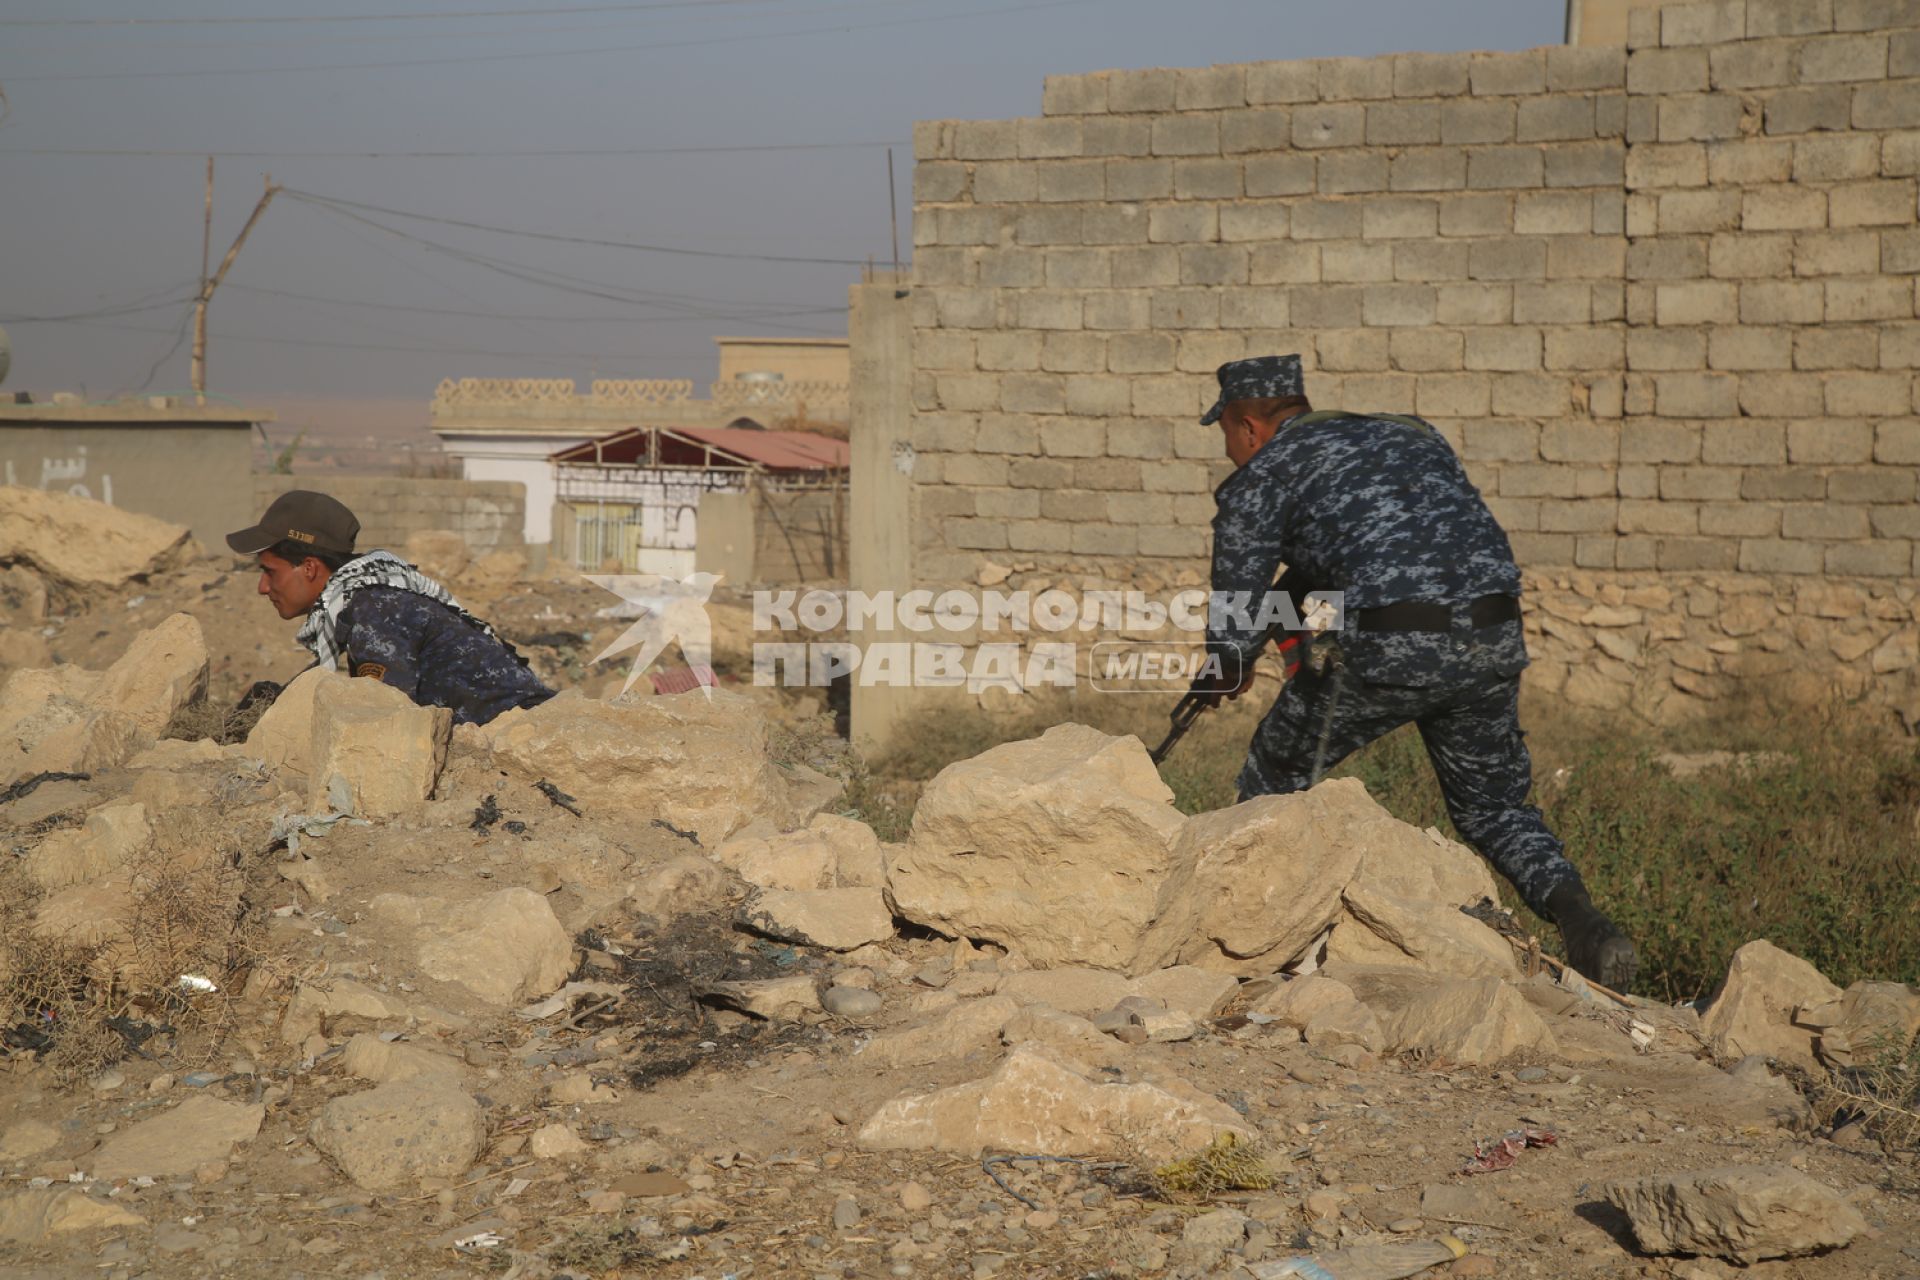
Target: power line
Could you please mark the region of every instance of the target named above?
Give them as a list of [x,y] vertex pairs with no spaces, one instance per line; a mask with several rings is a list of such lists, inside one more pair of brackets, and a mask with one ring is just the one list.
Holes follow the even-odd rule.
[[343,213],[349,210],[358,210],[436,224],[552,242],[623,249],[692,257],[807,265],[864,266],[867,260],[796,256],[695,249],[527,230],[407,211],[287,188],[284,193],[290,198]]
[[0,317],[0,321],[16,324],[31,323],[56,323],[133,314],[170,308],[190,299],[190,297],[166,297],[151,301],[159,294],[176,294],[193,289],[193,282],[189,281],[151,292],[123,303],[109,303],[95,309],[59,315],[17,315]]
[[[711,320],[730,318],[702,311],[675,295],[649,295],[639,291],[614,292],[610,286],[564,273],[529,267],[512,261],[461,249],[396,228],[352,212],[309,202],[301,202],[314,209],[332,213],[336,216],[511,278],[572,294],[603,299],[629,305],[651,305],[686,311],[690,318]],[[818,331],[797,326],[784,325],[770,319],[758,318],[755,322],[762,327],[810,334]]]
[[247,68],[221,67],[193,70],[47,74],[4,77],[11,83],[173,78],[425,67],[510,61],[518,63],[540,58],[632,53],[822,35],[841,34],[890,27],[945,22],[1111,2],[1107,0],[1037,0],[1031,3],[950,14],[929,15],[772,32],[760,32],[677,41],[657,41],[639,45],[603,45],[591,48],[556,50],[520,50],[505,53],[371,62]]
[[571,16],[585,14],[679,10],[767,2],[772,0],[650,0],[644,3],[621,3],[513,9],[335,15],[279,15],[101,18],[0,18],[0,27],[95,27],[326,24],[361,22],[397,22],[461,20],[477,18]]
[[[327,297],[260,286],[243,285],[236,282],[228,285],[228,289],[310,303],[473,319],[513,320],[541,323],[590,324],[631,324],[691,318],[754,320],[764,318],[786,318],[805,315],[847,314],[847,307],[810,307],[781,305],[779,309],[753,310],[750,304],[738,304],[749,309],[732,314],[712,313],[699,317],[685,315],[663,316],[589,316],[480,311]],[[716,306],[731,305],[719,300],[709,300]]]
[[184,158],[213,157],[235,159],[344,159],[583,158],[795,152],[876,148],[910,144],[905,139],[842,142],[612,148],[538,148],[450,151],[231,151],[192,149],[159,149],[31,147],[0,149],[0,155]]
[[[525,352],[455,347],[434,347],[387,343],[370,344],[235,334],[214,334],[222,342],[232,342],[377,352],[400,351],[446,355],[468,355],[533,362],[583,365],[594,363],[614,363],[632,358],[630,353],[611,354],[596,353],[562,356],[529,354]],[[172,334],[173,330],[100,321],[71,321],[77,327],[95,328],[166,336]],[[169,356],[178,350],[178,344],[168,352]]]

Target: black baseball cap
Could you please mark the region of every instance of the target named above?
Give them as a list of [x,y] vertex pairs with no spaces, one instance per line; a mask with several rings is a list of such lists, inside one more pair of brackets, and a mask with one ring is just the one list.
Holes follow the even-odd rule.
[[226,540],[231,549],[243,555],[254,555],[286,540],[328,553],[351,554],[360,528],[358,520],[346,506],[330,496],[315,491],[289,490],[275,499],[255,526],[228,534]]

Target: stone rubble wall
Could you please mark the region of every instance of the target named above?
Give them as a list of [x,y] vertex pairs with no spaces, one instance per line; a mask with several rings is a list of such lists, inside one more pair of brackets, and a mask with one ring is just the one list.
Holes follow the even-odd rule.
[[[1920,9],[1907,0],[1735,0],[1634,11],[1628,46],[1335,59],[1049,77],[1039,118],[921,123],[916,130],[912,369],[915,572],[923,583],[969,583],[1010,564],[1062,579],[1159,584],[1204,580],[1213,487],[1224,474],[1217,429],[1197,425],[1224,360],[1299,350],[1317,406],[1417,413],[1434,421],[1461,453],[1535,583],[1537,678],[1598,704],[1689,705],[1774,668],[1844,670],[1849,688],[1879,684],[1914,665],[1916,508],[1920,129]],[[1663,590],[1668,601],[1625,630],[1574,616]],[[1860,602],[1847,621],[1802,607],[1810,588]],[[1778,619],[1747,631],[1755,598],[1768,600]]]

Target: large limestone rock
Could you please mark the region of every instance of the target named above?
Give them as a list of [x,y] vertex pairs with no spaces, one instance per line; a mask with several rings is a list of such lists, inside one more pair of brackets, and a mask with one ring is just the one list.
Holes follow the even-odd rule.
[[83,827],[52,831],[26,859],[27,876],[42,889],[52,891],[93,881],[127,863],[148,842],[152,829],[143,803],[106,805],[90,813]]
[[14,486],[0,487],[0,564],[25,564],[42,577],[72,589],[87,591],[117,588],[185,562],[194,552],[188,528],[101,503],[61,493]]
[[1868,1065],[1882,1058],[1904,1056],[1920,1031],[1920,988],[1893,982],[1860,981],[1850,986],[1839,1000],[1803,1007],[1794,1018],[1797,1025],[1817,1033],[1816,1050],[1821,1061],[1838,1068]]
[[181,708],[206,696],[210,661],[200,621],[187,613],[175,613],[137,637],[123,656],[104,673],[93,699],[98,706],[112,708],[132,717],[143,733],[156,738]]
[[855,887],[805,890],[757,890],[736,913],[737,922],[764,935],[784,941],[844,952],[894,937],[894,921],[881,889]]
[[0,1241],[26,1245],[37,1245],[56,1235],[100,1229],[144,1226],[146,1220],[122,1206],[69,1187],[47,1187],[20,1191],[0,1201]]
[[103,673],[72,666],[14,671],[0,688],[0,781],[43,771],[89,772],[118,766],[150,746],[182,706],[205,695],[209,660],[199,623],[189,615],[177,613],[135,639],[125,654]]
[[1283,984],[1256,1003],[1250,1012],[1300,1031],[1310,1045],[1329,1047],[1352,1043],[1373,1054],[1385,1048],[1386,1034],[1374,1011],[1358,999],[1351,988],[1338,981],[1318,975],[1309,975]]
[[334,779],[344,779],[356,816],[383,818],[410,812],[430,797],[445,761],[451,730],[451,711],[443,707],[417,705],[401,691],[375,679],[334,676],[314,688],[308,804],[311,811],[325,812],[334,796]]
[[1842,992],[1807,962],[1762,940],[1745,944],[1734,953],[1725,982],[1702,1015],[1702,1031],[1717,1058],[1731,1062],[1757,1053],[1811,1069],[1819,1066],[1814,1053],[1816,1030],[1794,1025],[1794,1017],[1802,1007],[1821,1006],[1840,999]]
[[485,1135],[484,1115],[477,1102],[449,1078],[429,1077],[388,1084],[330,1101],[310,1128],[310,1139],[358,1185],[370,1191],[383,1192],[409,1187],[424,1178],[453,1178],[464,1172],[481,1152]]
[[316,693],[321,684],[350,678],[336,671],[328,671],[316,666],[308,669],[286,684],[279,696],[257,721],[245,740],[242,755],[261,760],[273,768],[305,776],[312,772],[313,714]]
[[248,1142],[257,1134],[265,1115],[264,1105],[232,1102],[206,1096],[191,1097],[169,1111],[144,1120],[109,1137],[89,1160],[89,1172],[97,1179],[110,1180],[146,1175],[158,1178],[190,1173],[206,1163],[228,1159],[234,1144]]
[[1374,803],[1358,780],[1340,778],[1303,793],[1260,798],[1192,818],[1179,833],[1175,858],[1194,865],[1192,889],[1156,928],[1179,933],[1178,954],[1181,961],[1243,976],[1269,975],[1299,957],[1339,913],[1341,889],[1354,877],[1364,852],[1376,841],[1402,838],[1391,828],[1407,829]]
[[1086,726],[1062,724],[1033,740],[1008,744],[943,769],[922,793],[909,842],[894,849],[888,885],[898,915],[950,935],[989,939],[1020,954],[1037,966],[1087,965],[1135,975],[1173,963],[1182,940],[1175,931],[1149,929],[1193,884],[1193,852],[1175,848],[1183,820],[1138,739],[1110,737]]
[[412,1018],[413,1010],[403,998],[387,994],[352,979],[334,978],[300,983],[283,1014],[280,1034],[283,1042],[296,1045],[340,1019],[356,1019],[368,1024],[404,1024]]
[[1380,812],[1382,823],[1356,808],[1355,818],[1363,822],[1364,850],[1357,872],[1341,891],[1342,905],[1326,948],[1327,961],[1362,965],[1405,965],[1454,976],[1519,977],[1519,971],[1510,943],[1458,909],[1498,895],[1491,872],[1477,854],[1429,829],[1422,831]]
[[1414,999],[1399,1015],[1390,1030],[1390,1040],[1400,1051],[1419,1051],[1461,1065],[1492,1065],[1522,1051],[1554,1052],[1557,1046],[1548,1025],[1519,992],[1495,977],[1446,981]]
[[997,996],[963,1002],[923,1024],[878,1034],[859,1051],[863,1063],[882,1068],[926,1065],[959,1059],[996,1042],[1005,1026],[1023,1006],[1013,997]]
[[551,993],[564,982],[572,966],[571,941],[544,897],[526,888],[511,888],[494,893],[461,909],[458,921],[468,927],[423,941],[418,949],[421,969],[428,977],[459,984],[489,1002],[509,1006]]
[[349,1040],[339,1059],[339,1068],[346,1074],[378,1083],[391,1083],[417,1079],[443,1079],[457,1082],[461,1075],[461,1063],[451,1056],[412,1044],[385,1040],[376,1032],[360,1032]]
[[1636,1242],[1645,1253],[1706,1255],[1749,1265],[1767,1259],[1793,1257],[1846,1245],[1868,1227],[1860,1213],[1836,1193],[1802,1173],[1787,1166],[1738,1166],[1729,1168],[1606,1185],[1605,1198],[1628,1217]]
[[881,843],[870,827],[854,819],[823,813],[814,817],[805,828],[781,833],[769,822],[757,821],[725,840],[714,852],[714,859],[737,872],[747,883],[766,889],[799,891],[838,888],[882,888],[885,884],[885,861]]
[[747,697],[716,691],[597,703],[569,690],[534,708],[510,710],[476,732],[473,741],[492,754],[495,765],[530,783],[549,781],[597,817],[614,814],[661,819],[695,834],[707,849],[761,816],[783,826],[792,812],[786,783],[767,755],[767,730],[761,710]]
[[1142,1083],[1094,1083],[1075,1063],[1038,1044],[1020,1044],[984,1079],[924,1094],[904,1096],[884,1104],[859,1132],[860,1145],[877,1150],[942,1150],[973,1157],[988,1149],[1048,1155],[1121,1155],[1160,1163],[1202,1150],[1223,1132],[1245,1141],[1252,1137],[1243,1120],[1229,1106],[1190,1088]]

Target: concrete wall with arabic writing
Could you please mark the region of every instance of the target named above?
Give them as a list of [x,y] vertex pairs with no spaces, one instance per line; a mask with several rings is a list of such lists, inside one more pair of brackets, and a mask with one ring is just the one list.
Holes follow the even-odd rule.
[[218,547],[224,534],[254,520],[250,422],[39,421],[15,419],[0,421],[0,482],[69,493],[188,526],[204,547]]

